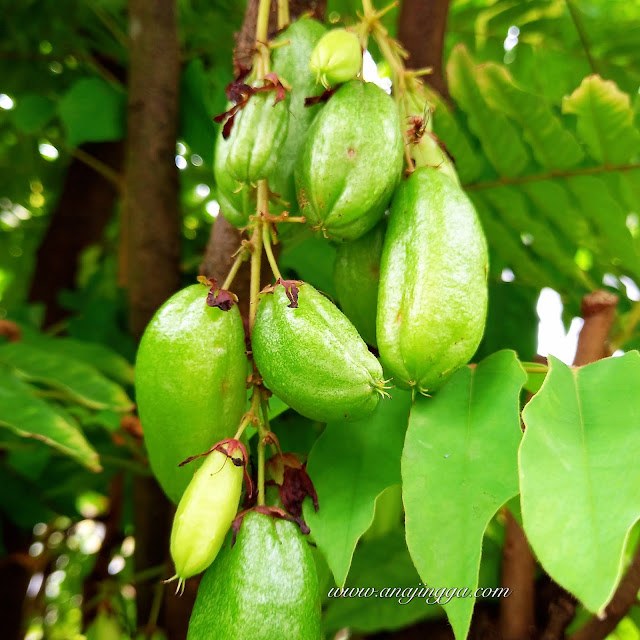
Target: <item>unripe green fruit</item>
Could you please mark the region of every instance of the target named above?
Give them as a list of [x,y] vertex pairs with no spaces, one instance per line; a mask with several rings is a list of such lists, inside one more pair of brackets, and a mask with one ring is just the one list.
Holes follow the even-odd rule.
[[397,386],[404,388],[415,388],[424,394],[436,388],[452,373],[469,360],[476,350],[482,337],[486,315],[488,258],[486,241],[474,207],[461,189],[439,169],[420,168],[401,184],[394,197],[382,254],[377,321],[377,337],[381,360]]
[[252,95],[245,107],[237,114],[228,140],[229,144],[226,167],[231,176],[243,183],[255,184],[258,180],[268,178],[277,165],[280,152],[286,139],[289,120],[289,96],[276,104],[276,91],[270,91]]
[[221,548],[225,537],[237,513],[241,493],[244,468],[240,450],[229,451],[230,457],[217,449],[207,455],[203,464],[196,472],[179,503],[175,516],[171,533],[170,550],[175,565],[179,590],[186,579],[203,571],[213,562]]
[[259,304],[252,339],[253,358],[268,388],[297,412],[311,419],[323,422],[348,418],[359,418],[373,411],[384,392],[384,381],[380,364],[370,352],[355,328],[338,308],[308,283],[299,283],[298,308],[291,308],[285,285],[277,284],[273,292],[264,295]]
[[245,410],[248,363],[245,353],[244,329],[237,305],[226,311],[206,306],[208,288],[199,284],[187,287],[170,298],[158,311],[147,327],[141,341],[137,356],[135,376],[136,400],[151,468],[166,494],[177,503],[193,476],[195,465],[177,466],[187,458],[206,451],[217,442],[234,434]]
[[249,185],[241,183],[233,177],[226,167],[230,143],[230,139],[224,140],[221,127],[216,144],[214,159],[214,177],[216,185],[216,198],[220,206],[220,211],[227,221],[239,228],[247,226],[249,222],[249,215],[255,211],[255,190]]
[[354,240],[370,230],[382,217],[401,174],[403,162],[403,144],[397,107],[392,98],[374,84],[351,81],[338,89],[312,123],[296,171],[296,183],[301,211],[313,229],[322,233],[328,238],[339,241]]
[[334,270],[334,281],[338,299],[343,312],[351,321],[367,344],[376,346],[376,320],[379,278],[380,278],[380,262],[386,226],[384,219],[373,229],[357,240],[338,245]]
[[250,512],[245,515],[234,546],[227,542],[218,559],[205,574],[200,585],[189,626],[188,640],[321,640],[319,585],[315,565],[309,546],[295,524],[255,512]]
[[335,84],[346,82],[356,77],[362,68],[362,51],[359,39],[355,34],[344,29],[334,29],[322,37],[315,47],[310,58],[309,67],[316,76],[316,81],[322,83],[326,89]]
[[[269,179],[270,188],[281,196],[290,205],[286,208],[292,215],[296,215],[298,207],[293,172],[308,129],[313,119],[322,107],[322,104],[305,107],[305,98],[319,95],[323,88],[316,86],[315,75],[310,71],[307,62],[316,43],[327,30],[319,21],[308,18],[300,18],[294,22],[276,38],[276,44],[289,42],[274,49],[272,54],[273,64],[272,68],[279,78],[290,86],[289,124],[286,141],[281,149],[278,162]],[[270,207],[271,213],[278,214],[284,207],[276,205]],[[280,232],[286,232],[296,225],[280,225]]]

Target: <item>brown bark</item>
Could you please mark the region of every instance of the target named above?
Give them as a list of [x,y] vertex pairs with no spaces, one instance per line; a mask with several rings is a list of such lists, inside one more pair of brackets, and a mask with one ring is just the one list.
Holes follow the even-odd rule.
[[179,286],[180,222],[178,211],[178,175],[174,160],[178,127],[179,55],[175,3],[150,0],[130,0],[130,64],[129,87],[127,163],[125,186],[125,215],[128,234],[127,258],[131,332],[138,339],[155,311]]
[[599,290],[584,296],[581,307],[581,314],[584,320],[584,324],[580,332],[578,342],[576,354],[573,365],[580,366],[596,361],[609,355],[607,348],[608,337],[614,321],[618,296],[604,290]]
[[[51,325],[61,320],[69,313],[59,305],[58,298],[61,289],[74,289],[79,255],[86,248],[101,241],[104,229],[111,218],[119,194],[115,185],[83,161],[74,157],[69,166],[60,198],[52,215],[50,225],[37,252],[36,263],[29,294],[29,301],[45,303],[45,325]],[[118,173],[122,171],[123,157],[123,146],[121,142],[95,143],[84,145],[81,150]]]
[[[179,287],[180,221],[178,206],[178,177],[174,159],[178,127],[180,59],[175,1],[129,0],[130,53],[127,156],[124,217],[126,269],[128,282],[130,330],[138,339],[154,312]],[[154,479],[147,477],[137,477],[134,486],[136,547],[135,564],[136,573],[163,564],[168,543],[170,520],[169,503]],[[144,625],[149,618],[154,596],[155,580],[137,584],[137,603],[138,625]]]
[[443,68],[443,50],[449,4],[450,0],[403,0],[399,21],[399,40],[409,53],[408,66],[414,69],[432,67],[432,73],[426,77],[426,81],[444,97],[448,94]]
[[504,541],[501,586],[512,589],[509,597],[501,599],[499,626],[502,640],[527,640],[531,638],[535,629],[534,612],[535,590],[535,561],[524,532],[515,518],[510,511],[506,510],[505,543]]
[[[500,600],[500,610],[499,627],[502,640],[526,640],[532,637],[535,631],[535,606],[536,602],[535,583],[535,574],[536,562],[523,530],[518,522],[507,509],[506,515],[505,534],[505,541],[503,549],[501,586],[511,588],[511,596]],[[540,364],[547,364],[547,358],[538,355],[533,359]],[[529,402],[534,394],[527,393],[525,403]],[[521,418],[521,427],[524,432],[525,426]]]
[[638,604],[638,594],[640,590],[640,546],[636,551],[631,565],[619,586],[612,600],[605,610],[604,617],[601,619],[595,616],[588,621],[580,630],[570,636],[568,640],[602,640],[612,633],[618,624],[625,616],[634,604]]

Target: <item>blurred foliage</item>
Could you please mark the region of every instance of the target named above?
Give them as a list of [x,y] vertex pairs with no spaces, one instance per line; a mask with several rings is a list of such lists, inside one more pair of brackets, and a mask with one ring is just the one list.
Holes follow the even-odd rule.
[[[135,346],[126,329],[125,294],[118,283],[119,213],[118,206],[101,242],[80,255],[75,289],[57,292],[70,317],[60,326],[42,329],[42,308],[27,301],[36,252],[55,211],[70,162],[82,162],[76,150],[85,143],[119,140],[126,135],[127,18],[125,0],[22,0],[5,6],[0,32],[0,319],[10,317],[21,326],[23,341],[12,345],[0,337],[0,483],[12,490],[0,492],[1,519],[34,537],[29,553],[35,567],[27,611],[32,638],[75,638],[81,631],[80,604],[99,614],[93,626],[116,624],[125,638],[135,629],[133,554],[130,491],[126,491],[121,529],[124,539],[110,551],[113,573],[93,602],[82,604],[83,583],[93,569],[104,531],[103,517],[114,476],[129,486],[134,474],[148,473],[140,441],[126,425],[130,404]],[[451,99],[435,97],[434,130],[455,159],[458,172],[479,211],[491,248],[489,325],[477,359],[504,347],[516,349],[522,359],[532,359],[536,350],[536,301],[542,287],[552,287],[564,296],[566,320],[577,313],[582,294],[605,284],[621,293],[621,311],[628,313],[640,275],[640,47],[640,5],[622,0],[452,0],[445,52]],[[178,0],[183,69],[179,141],[176,148],[182,220],[182,266],[184,283],[192,282],[217,212],[212,168],[215,128],[211,118],[225,108],[224,86],[232,79],[233,34],[241,25],[245,3],[216,0]],[[411,584],[417,577],[397,529],[380,539],[366,539],[356,547],[351,582]],[[335,248],[301,232],[293,234],[280,255],[283,275],[306,279],[332,297]],[[330,602],[327,628],[336,629],[349,619],[364,631],[397,627],[423,616],[410,608],[391,623],[372,600]],[[273,421],[285,449],[309,453],[322,427],[300,428],[301,417],[287,410]],[[328,0],[327,19],[352,25],[361,6],[357,0]],[[486,531],[484,569],[490,585],[498,565],[499,544]],[[371,574],[371,565],[390,556],[397,562],[384,564],[389,574]],[[385,15],[385,24],[395,34],[397,9]],[[625,336],[631,345],[639,339],[635,334]]]

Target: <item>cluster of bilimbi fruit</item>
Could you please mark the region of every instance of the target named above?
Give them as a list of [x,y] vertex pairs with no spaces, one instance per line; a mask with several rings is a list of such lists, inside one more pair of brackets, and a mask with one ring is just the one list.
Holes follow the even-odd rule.
[[[296,523],[255,508],[237,514],[248,462],[245,444],[233,437],[246,410],[251,355],[265,387],[301,415],[322,422],[361,419],[372,412],[387,393],[390,381],[398,387],[427,395],[473,356],[483,333],[487,301],[487,247],[476,213],[460,187],[453,166],[427,129],[409,139],[403,127],[417,133],[425,101],[398,100],[360,77],[362,50],[357,35],[341,29],[328,30],[314,19],[302,18],[281,32],[272,51],[272,71],[287,90],[284,97],[274,91],[256,91],[236,115],[233,127],[217,140],[215,174],[221,211],[234,226],[249,227],[256,212],[256,183],[268,179],[272,215],[285,210],[305,218],[307,228],[338,245],[335,278],[341,309],[307,282],[279,281],[261,294],[249,352],[237,305],[208,306],[209,288],[196,283],[177,293],[157,312],[142,338],[136,366],[136,395],[151,466],[167,495],[178,504],[171,537],[171,551],[179,584],[208,568],[200,586],[188,633],[191,640],[320,639],[320,602],[315,565],[308,544]],[[245,82],[259,89],[267,83],[249,75]],[[200,466],[180,462],[203,453]]]

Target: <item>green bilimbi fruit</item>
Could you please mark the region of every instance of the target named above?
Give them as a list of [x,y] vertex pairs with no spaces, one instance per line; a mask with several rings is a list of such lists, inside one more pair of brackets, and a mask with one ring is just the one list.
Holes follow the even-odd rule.
[[[314,74],[309,70],[307,62],[316,43],[327,30],[319,21],[308,18],[299,18],[276,38],[275,44],[279,45],[272,52],[272,71],[291,88],[289,95],[289,122],[285,141],[279,153],[277,164],[269,177],[270,189],[281,196],[282,203],[271,202],[269,211],[276,215],[285,209],[294,216],[298,209],[293,170],[308,127],[322,105],[305,106],[305,98],[321,94],[323,87],[317,87]],[[224,139],[220,130],[216,145],[214,164],[214,174],[221,211],[225,218],[236,227],[245,227],[249,222],[249,216],[255,212],[256,202],[254,189],[239,182],[227,170],[226,165],[230,141]],[[285,235],[293,225],[281,225],[280,232]]]
[[223,138],[221,126],[216,144],[214,162],[214,177],[216,184],[217,200],[220,206],[220,211],[229,223],[239,228],[247,226],[249,222],[249,215],[255,211],[255,190],[249,185],[241,183],[230,174],[226,167],[230,141]]
[[[283,200],[289,203],[286,209],[294,216],[297,209],[295,182],[293,174],[295,165],[309,127],[313,119],[321,108],[321,104],[305,107],[305,98],[319,95],[322,91],[322,87],[316,87],[315,77],[308,68],[307,62],[315,44],[327,30],[319,21],[308,18],[300,18],[289,26],[276,40],[276,44],[282,45],[273,50],[273,71],[283,81],[291,87],[289,108],[290,114],[287,138],[280,152],[278,163],[269,180],[271,189],[280,195]],[[282,207],[272,207],[272,212],[277,214]],[[288,228],[294,225],[281,225]]]
[[[268,388],[297,412],[306,417],[323,422],[348,418],[358,419],[374,410],[381,396],[385,395],[385,383],[379,362],[369,351],[355,328],[338,308],[308,283],[295,283],[286,280],[284,284],[276,284],[272,293],[265,294],[259,304],[252,339],[253,358]],[[289,296],[295,297],[297,289],[297,308]]]
[[376,316],[380,270],[380,262],[386,226],[384,219],[373,229],[357,240],[339,245],[337,250],[334,271],[334,281],[338,300],[342,310],[354,325],[364,340],[372,346],[376,346]]
[[433,168],[420,168],[401,184],[394,197],[382,254],[377,321],[378,348],[382,362],[398,387],[416,389],[423,394],[435,389],[456,369],[468,362],[480,343],[486,318],[488,257],[486,241],[474,207],[461,189],[440,170]]
[[359,39],[355,34],[344,29],[334,29],[322,37],[315,47],[310,58],[309,67],[316,76],[316,82],[321,82],[326,89],[335,84],[346,82],[356,77],[362,68],[362,50]]
[[237,305],[226,311],[206,306],[208,288],[198,284],[187,287],[170,298],[157,312],[146,329],[138,350],[135,374],[136,400],[151,468],[167,496],[177,504],[193,475],[194,465],[178,466],[186,458],[206,451],[215,443],[234,433],[245,410],[248,363],[245,353],[244,329]]
[[401,175],[403,160],[403,144],[397,107],[392,98],[376,85],[355,80],[343,85],[330,99],[311,125],[296,170],[296,183],[301,211],[313,229],[322,233],[328,238],[339,241],[355,240],[372,228],[382,217]]
[[245,515],[234,545],[227,543],[216,561],[205,574],[200,585],[189,626],[188,640],[320,640],[321,636],[319,587],[315,564],[310,548],[296,525],[288,521],[251,511]]
[[228,141],[228,150],[226,168],[233,178],[242,183],[255,184],[258,180],[268,178],[277,165],[280,152],[286,140],[289,121],[289,96],[276,103],[276,91],[257,93],[251,96],[246,105],[236,116]]
[[237,512],[240,498],[245,464],[238,441],[230,440],[227,444],[221,445],[206,455],[205,461],[196,472],[179,503],[174,519],[170,542],[170,550],[175,565],[178,582],[178,591],[182,588],[186,579],[203,571],[213,562],[220,550]]

